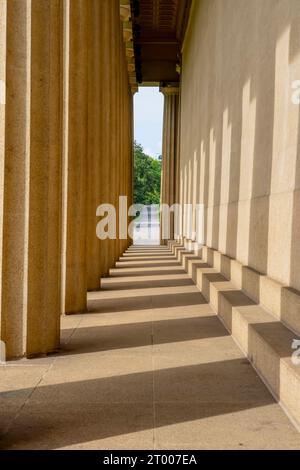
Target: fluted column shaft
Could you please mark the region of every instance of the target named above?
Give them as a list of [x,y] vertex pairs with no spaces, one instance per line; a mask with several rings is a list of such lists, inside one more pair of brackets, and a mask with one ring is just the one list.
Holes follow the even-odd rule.
[[119,0],[103,0],[102,7],[104,18],[102,26],[103,48],[101,56],[105,64],[102,74],[101,100],[103,112],[101,116],[101,172],[100,176],[101,184],[101,203],[110,203],[116,208],[117,224],[117,237],[114,241],[109,239],[101,241],[100,247],[101,255],[101,267],[102,275],[107,276],[110,269],[122,253],[127,242],[118,238],[119,230],[119,196],[128,195],[128,203],[131,204],[132,198],[131,181],[128,185],[129,174],[128,165],[132,166],[132,137],[131,133],[132,105],[132,96],[130,92],[122,27],[120,19],[120,5]]
[[64,118],[66,122],[64,128],[65,136],[64,155],[65,167],[64,178],[64,213],[65,227],[64,234],[65,238],[64,277],[63,310],[67,313],[72,313],[86,311],[87,305],[87,293],[86,226],[87,190],[87,135],[88,113],[88,20],[89,2],[85,0],[66,0],[65,13],[65,70],[64,74],[65,86],[65,92],[69,96],[65,105]]
[[36,354],[53,350],[59,346],[60,326],[60,284],[61,206],[61,176],[62,122],[61,118],[62,92],[61,68],[62,60],[62,8],[60,0],[31,0],[31,84],[30,107],[30,161],[29,168],[30,178],[29,197],[28,254],[27,355]]
[[6,36],[6,47],[2,48],[1,63],[6,65],[2,75],[6,88],[1,105],[3,121],[3,133],[1,137],[3,147],[1,199],[2,211],[1,291],[1,340],[5,342],[8,357],[15,357],[22,356],[26,349],[26,277],[27,237],[26,216],[28,196],[29,132],[29,116],[28,95],[30,87],[29,74],[30,61],[29,63],[30,11],[29,4],[21,0],[10,0],[1,3],[1,30]]
[[[113,91],[111,82],[113,57],[112,52],[112,24],[113,18],[111,6],[111,0],[103,0],[102,5],[104,20],[102,26],[102,42],[103,46],[102,55],[102,59],[105,65],[103,68],[102,74],[101,98],[103,105],[103,111],[100,116],[101,132],[101,158],[100,189],[100,204],[112,203],[110,195],[114,190],[111,171],[112,171],[111,152],[112,140],[114,135],[111,131],[112,127],[112,103],[111,99]],[[109,271],[110,263],[111,242],[109,239],[101,240],[100,249],[100,263],[102,276],[107,276]]]
[[89,86],[88,95],[88,142],[87,165],[87,178],[88,182],[87,189],[87,286],[88,290],[94,290],[100,287],[101,270],[100,255],[100,241],[97,237],[96,232],[97,219],[96,214],[96,210],[100,202],[101,157],[101,123],[100,116],[104,111],[101,98],[102,74],[104,65],[102,49],[106,47],[105,41],[103,41],[103,32],[102,30],[105,19],[102,2],[98,0],[87,0],[89,4],[89,36],[88,59],[88,82]]
[[6,343],[8,357],[33,356],[54,351],[59,347],[60,312],[73,313],[87,311],[87,289],[98,288],[101,274],[107,274],[129,241],[120,239],[101,241],[96,238],[96,207],[102,203],[113,203],[118,212],[119,195],[129,195],[129,206],[132,201],[132,104],[119,11],[119,0],[3,0],[0,4],[0,145],[2,157],[0,161],[0,231],[0,280],[1,284],[0,311],[0,339]]
[[[162,170],[161,193],[161,204],[166,204],[171,206],[176,203],[177,183],[177,172],[178,166],[177,162],[179,157],[178,126],[179,102],[179,89],[171,87],[160,88],[164,95],[164,107],[163,130]],[[170,239],[174,239],[174,219],[173,214],[171,214],[170,221]],[[161,241],[165,243],[166,239]]]
[[112,59],[111,66],[111,79],[110,83],[111,87],[110,91],[111,103],[111,147],[110,160],[111,164],[110,173],[110,179],[112,183],[112,189],[110,195],[110,202],[116,207],[117,235],[117,239],[110,240],[109,259],[109,267],[112,267],[115,263],[118,257],[118,223],[119,209],[118,211],[119,193],[120,188],[119,185],[120,139],[119,118],[120,110],[119,106],[120,90],[119,82],[120,78],[120,42],[121,30],[120,7],[118,0],[111,0],[111,7],[112,18],[111,29],[112,39],[111,48]]
[[3,158],[1,162],[2,247],[1,266],[1,338],[6,344],[8,358],[41,354],[55,350],[59,344],[60,294],[60,227],[61,103],[61,4],[59,0],[32,1],[9,0],[1,3],[1,35],[5,30],[6,44],[1,49],[1,63],[5,65],[5,71],[1,69],[1,79],[6,81],[6,92],[2,81],[1,104],[1,141]]

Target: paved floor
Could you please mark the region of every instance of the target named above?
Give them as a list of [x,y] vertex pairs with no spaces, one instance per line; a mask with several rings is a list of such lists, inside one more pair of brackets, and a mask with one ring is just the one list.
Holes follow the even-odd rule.
[[103,291],[89,293],[89,313],[63,318],[63,347],[61,353],[53,357],[21,362],[0,368],[0,419],[2,431],[0,445],[2,449],[245,449],[253,448],[268,449],[300,448],[300,436],[266,388],[202,296],[166,248],[149,248],[143,256],[144,248],[136,248],[118,268],[113,270],[111,278],[103,281]]

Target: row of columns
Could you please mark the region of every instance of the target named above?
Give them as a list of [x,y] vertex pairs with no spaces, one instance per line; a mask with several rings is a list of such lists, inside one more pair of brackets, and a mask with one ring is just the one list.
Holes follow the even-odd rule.
[[87,311],[87,291],[99,288],[101,276],[105,275],[128,245],[130,240],[99,240],[96,235],[96,209],[99,204],[110,202],[116,204],[120,195],[127,195],[131,205],[132,191],[132,96],[129,84],[118,0],[1,0],[0,5],[0,205],[0,270],[1,286],[0,309],[0,338],[5,344],[8,358],[46,354],[60,347],[60,313],[74,313]]

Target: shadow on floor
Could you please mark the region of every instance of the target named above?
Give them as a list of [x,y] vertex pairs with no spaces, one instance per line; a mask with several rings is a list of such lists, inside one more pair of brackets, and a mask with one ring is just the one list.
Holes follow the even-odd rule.
[[[206,316],[154,321],[113,325],[104,325],[78,328],[72,337],[71,343],[64,346],[63,351],[60,355],[77,354],[133,348],[162,344],[193,341],[208,338],[220,337],[229,335],[218,319],[216,315]],[[69,337],[73,330],[64,330],[64,336]]]
[[[35,390],[29,402],[16,419],[13,431],[0,439],[0,448],[5,449],[21,448],[48,449],[57,448],[119,436],[153,429],[153,403],[155,407],[155,426],[159,427],[233,413],[243,410],[274,404],[273,398],[258,378],[246,359],[237,359],[189,366],[164,369],[155,372],[151,371],[75,382],[42,385]],[[13,401],[15,392],[6,392],[1,398]],[[155,386],[153,390],[153,375],[155,379]]]
[[108,313],[140,310],[144,310],[156,308],[161,308],[176,307],[194,305],[207,303],[202,295],[198,292],[192,292],[190,293],[173,293],[154,295],[150,294],[145,296],[135,296],[120,298],[108,298],[110,299],[101,298],[101,294],[99,299],[88,300],[88,313]]

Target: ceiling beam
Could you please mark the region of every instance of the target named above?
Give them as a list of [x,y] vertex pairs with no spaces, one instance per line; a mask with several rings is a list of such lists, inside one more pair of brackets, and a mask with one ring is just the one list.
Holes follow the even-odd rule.
[[133,15],[133,38],[134,44],[137,76],[138,82],[178,82],[180,79],[179,70],[181,43],[184,34],[186,22],[191,0],[131,0],[131,4]]

